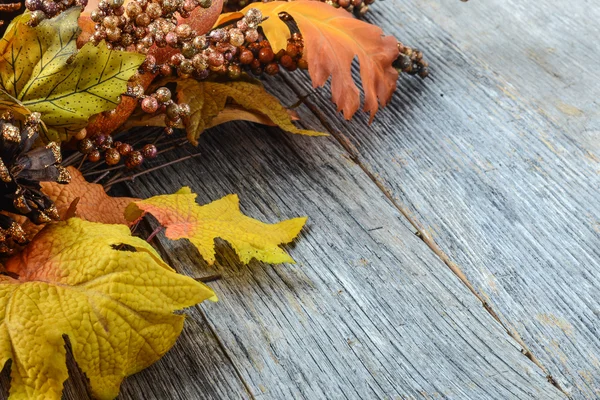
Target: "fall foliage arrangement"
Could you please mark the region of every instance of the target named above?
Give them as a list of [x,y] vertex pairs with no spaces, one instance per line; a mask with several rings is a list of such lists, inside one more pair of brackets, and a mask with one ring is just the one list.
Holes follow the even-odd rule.
[[106,191],[113,185],[156,169],[145,167],[145,161],[182,144],[196,145],[203,130],[236,119],[277,126],[290,133],[317,136],[322,134],[295,126],[296,115],[265,89],[259,79],[272,75],[307,70],[314,87],[324,86],[331,77],[331,99],[348,120],[361,108],[361,93],[352,76],[352,60],[358,58],[365,110],[373,119],[380,105],[385,105],[394,93],[399,72],[426,77],[429,70],[421,52],[383,34],[382,29],[361,20],[372,0],[289,1],[207,0],[103,0],[93,3],[83,0],[29,0],[0,6],[3,34],[0,44],[0,249],[2,264],[0,279],[0,365],[12,361],[10,397],[59,399],[68,376],[65,344],[68,339],[76,362],[89,380],[91,393],[98,398],[114,399],[124,378],[149,366],[172,348],[183,327],[184,316],[177,311],[217,297],[206,284],[174,272],[137,228],[147,213],[153,216],[170,240],[189,239],[209,265],[215,262],[214,238],[226,239],[244,264],[253,259],[269,263],[294,262],[279,245],[293,241],[307,220],[299,217],[269,225],[241,214],[237,196],[231,195],[201,206],[187,186],[175,193],[141,199],[107,196]]

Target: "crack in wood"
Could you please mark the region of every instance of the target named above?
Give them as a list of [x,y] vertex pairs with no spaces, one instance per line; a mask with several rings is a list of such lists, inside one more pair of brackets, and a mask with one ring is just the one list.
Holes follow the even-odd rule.
[[477,291],[457,264],[452,261],[427,232],[424,228],[398,200],[394,198],[390,192],[361,159],[360,152],[347,136],[333,127],[317,106],[311,103],[305,95],[304,98],[295,85],[293,85],[285,74],[281,74],[284,82],[300,99],[347,153],[349,157],[369,178],[373,182],[392,204],[408,221],[416,231],[415,233],[454,274],[481,303],[486,311],[502,326],[508,335],[522,347],[522,353],[544,373],[548,382],[569,398],[571,397],[552,376],[544,365],[534,355],[515,330],[511,330],[507,324],[502,321],[489,303]]

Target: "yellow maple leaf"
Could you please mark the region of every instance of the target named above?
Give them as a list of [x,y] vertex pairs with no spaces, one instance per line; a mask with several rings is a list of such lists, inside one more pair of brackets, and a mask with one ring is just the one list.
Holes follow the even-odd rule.
[[157,196],[144,200],[136,201],[129,205],[125,212],[126,220],[135,221],[142,217],[145,212],[152,214],[166,229],[165,233],[168,238],[176,240],[183,238],[189,239],[197,248],[206,261],[212,265],[215,261],[215,253],[214,242],[215,238],[221,238],[230,243],[242,262],[247,263],[253,258],[268,263],[294,263],[293,259],[277,245],[291,242],[299,233],[306,221],[306,217],[292,219],[273,224],[264,223],[246,216],[240,212],[238,195],[230,195],[206,205],[200,207],[196,202],[196,196],[188,187],[184,187],[174,194]]
[[[89,379],[93,396],[102,399],[111,399],[117,396],[120,384],[124,378],[147,367],[156,361],[173,346],[183,327],[184,317],[173,312],[215,297],[211,289],[195,280],[175,273],[145,241],[131,236],[128,228],[123,225],[106,225],[73,219],[46,227],[24,251],[6,261],[5,269],[19,278],[0,275],[0,366],[12,358],[10,397],[16,399],[60,399],[64,381],[68,375],[63,334],[69,337],[75,360]],[[126,249],[118,250],[119,245],[126,245]]]
[[109,50],[104,42],[96,46],[87,44],[77,51],[76,40],[80,30],[76,22],[82,8],[74,7],[50,20],[44,20],[37,27],[32,27],[27,24],[31,14],[26,13],[14,19],[0,42],[0,88],[20,102],[29,110],[40,112],[47,127],[46,141],[59,141],[68,139],[71,135],[85,126],[92,115],[115,108],[119,103],[121,94],[126,91],[128,79],[133,75],[146,57],[137,53]]
[[[293,124],[291,115],[278,99],[267,92],[259,81],[255,80],[225,81],[221,82],[188,80],[177,80],[177,102],[190,104],[191,116],[184,119],[182,127],[186,128],[188,140],[195,145],[201,133],[207,129],[226,122],[237,120],[243,120],[277,126],[290,133],[312,136],[323,136],[327,134],[309,130],[299,129]],[[154,116],[143,113],[139,113],[125,123],[124,129],[136,126],[164,126],[164,116]],[[161,85],[167,82],[163,81]]]
[[381,28],[355,18],[348,12],[340,8],[336,9],[325,3],[309,0],[297,0],[291,2],[277,1],[252,3],[239,12],[222,14],[214,26],[218,26],[240,18],[251,8],[259,9],[267,19],[262,22],[261,26],[275,53],[287,47],[287,41],[291,36],[290,28],[279,16],[288,15],[293,18],[303,36],[304,46],[304,57],[308,64],[308,70],[315,87],[323,86],[331,75],[332,100],[349,120],[360,107],[360,93],[352,77],[351,66],[356,56],[360,64],[360,75],[365,95],[364,110],[370,112],[372,120],[380,104],[386,105],[395,90],[398,73],[392,64],[399,54],[396,38],[389,36],[384,36]]

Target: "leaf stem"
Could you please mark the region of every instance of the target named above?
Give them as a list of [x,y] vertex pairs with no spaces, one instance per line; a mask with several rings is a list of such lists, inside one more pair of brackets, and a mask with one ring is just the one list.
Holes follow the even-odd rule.
[[159,226],[147,237],[146,242],[150,243],[153,238],[160,232],[165,228],[163,226]]

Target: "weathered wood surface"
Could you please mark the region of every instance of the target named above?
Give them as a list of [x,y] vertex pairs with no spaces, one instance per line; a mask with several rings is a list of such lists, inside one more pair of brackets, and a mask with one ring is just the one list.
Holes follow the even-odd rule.
[[[575,398],[600,398],[600,347],[598,318],[600,311],[600,123],[598,101],[600,48],[597,44],[600,9],[589,1],[492,1],[457,4],[453,2],[389,1],[385,7],[374,7],[370,19],[398,37],[425,50],[432,65],[432,78],[424,83],[405,79],[400,85],[400,93],[370,128],[364,115],[349,125],[329,117],[336,110],[321,96],[310,96],[309,103],[315,113],[328,122],[330,130],[422,233],[432,248],[446,260],[490,307],[515,338],[521,338],[529,352],[566,393]],[[311,88],[298,78],[289,77],[298,93],[306,94]]]
[[[591,2],[550,0],[540,3],[513,0],[481,2],[390,0],[375,3],[370,19],[398,37],[425,50],[432,65],[432,80],[401,79],[397,97],[370,127],[360,114],[352,123],[342,122],[326,99],[326,91],[311,97],[300,113],[308,127],[328,129],[335,135],[324,139],[293,137],[268,129],[236,123],[204,134],[199,145],[203,156],[169,168],[128,185],[134,195],[143,196],[171,192],[186,184],[199,193],[199,202],[208,202],[231,192],[239,193],[245,213],[269,221],[305,214],[311,219],[297,244],[288,247],[298,265],[270,266],[255,262],[243,267],[229,248],[220,243],[217,266],[208,268],[190,244],[156,239],[169,263],[193,277],[220,272],[224,278],[212,284],[222,301],[192,309],[181,340],[159,363],[125,381],[120,399],[339,398],[395,398],[512,399],[598,398],[600,383],[600,345],[598,339],[600,204],[599,144],[598,91],[598,11]],[[73,366],[74,378],[68,381],[65,399],[88,399],[83,378]],[[300,95],[310,90],[296,73],[285,80]],[[279,94],[289,105],[295,101],[286,88]],[[0,378],[3,389],[8,387],[6,369]],[[558,385],[546,381],[549,374]]]
[[205,135],[199,149],[203,157],[143,178],[130,185],[133,193],[143,196],[175,191],[183,185],[190,185],[199,195],[199,202],[205,203],[232,192],[239,193],[244,211],[263,220],[273,220],[307,214],[310,220],[297,245],[289,248],[298,265],[270,266],[254,262],[244,268],[226,246],[221,246],[216,269],[208,268],[188,242],[159,241],[170,264],[187,273],[200,276],[218,272],[224,279],[211,284],[220,296],[221,302],[202,306],[208,319],[253,395],[272,399],[295,398],[419,398],[423,397],[478,398],[564,398],[547,380],[541,370],[520,352],[521,348],[483,308],[480,303],[426,245],[418,238],[402,216],[361,169],[350,160],[333,138],[318,139],[288,136],[277,131],[237,124]]

